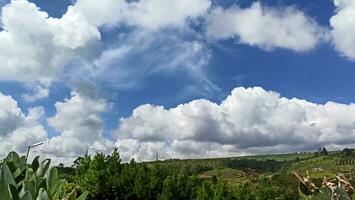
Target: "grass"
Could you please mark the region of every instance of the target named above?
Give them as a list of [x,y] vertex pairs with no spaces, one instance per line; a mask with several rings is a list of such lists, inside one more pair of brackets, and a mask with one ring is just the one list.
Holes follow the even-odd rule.
[[354,170],[355,165],[337,165],[334,156],[318,156],[320,157],[316,157],[306,160],[300,161],[295,163],[291,166],[290,170],[296,170],[305,175],[308,171],[311,178],[317,179],[321,179],[324,177],[334,177],[334,175],[338,173],[338,172],[346,174],[350,171]]
[[304,152],[306,153],[297,153],[279,154],[259,155],[253,156],[249,156],[237,157],[237,159],[243,158],[247,158],[259,160],[267,160],[284,161],[292,161],[298,159],[305,159],[309,158],[314,157],[314,153]]
[[233,185],[238,185],[246,182],[251,180],[252,179],[256,179],[260,174],[257,173],[253,170],[240,170],[228,168],[223,168],[225,169],[217,169],[204,172],[199,175],[199,178],[203,178],[208,179],[213,177],[211,176],[215,176],[219,179],[224,180]]
[[277,154],[246,156],[237,157],[219,158],[197,159],[193,159],[179,160],[179,159],[160,161],[163,163],[171,164],[173,163],[184,166],[203,166],[208,167],[207,171],[204,171],[199,174],[199,177],[208,179],[215,175],[219,179],[225,180],[234,185],[239,185],[240,183],[251,182],[258,182],[258,180],[269,179],[276,174],[280,174],[282,171],[273,172],[261,172],[257,173],[255,170],[249,168],[243,169],[236,169],[227,167],[225,161],[230,160],[237,160],[248,159],[262,161],[273,160],[287,163],[291,163],[291,165],[287,165],[285,173],[293,180],[291,173],[294,170],[298,171],[306,176],[308,170],[310,177],[314,180],[321,181],[324,177],[333,178],[338,172],[345,174],[350,180],[355,182],[355,164],[351,165],[338,165],[336,161],[343,158],[339,151],[337,152],[329,152],[329,155],[325,155],[317,156],[313,153],[308,152],[300,153]]

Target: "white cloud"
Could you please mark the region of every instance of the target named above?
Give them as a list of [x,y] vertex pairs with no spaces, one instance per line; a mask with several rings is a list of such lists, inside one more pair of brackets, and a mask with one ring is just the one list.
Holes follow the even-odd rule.
[[[160,158],[216,157],[242,155],[253,153],[280,152],[288,152],[304,150],[313,150],[320,146],[326,146],[332,148],[342,148],[346,146],[352,146],[355,142],[355,104],[348,105],[331,102],[324,104],[316,104],[303,100],[282,98],[278,93],[265,91],[261,88],[236,88],[225,100],[218,104],[207,100],[195,100],[166,110],[163,106],[143,105],[135,109],[130,117],[120,119],[120,125],[116,133],[118,139],[116,143],[120,150],[123,159],[152,160],[158,152]],[[0,156],[4,156],[6,152],[14,150],[24,154],[28,145],[39,142],[44,142],[43,146],[36,148],[32,154],[53,158],[55,163],[63,162],[68,165],[87,150],[109,153],[115,146],[114,142],[103,136],[103,121],[100,115],[110,107],[105,100],[73,92],[71,97],[55,104],[56,114],[48,119],[48,124],[60,134],[50,138],[42,124],[44,117],[44,109],[40,107],[30,109],[27,114],[22,112],[17,103],[12,97],[0,94],[0,128],[3,132],[0,136]]]
[[[85,57],[83,48],[92,45],[94,41],[100,40],[100,34],[96,28],[85,21],[81,15],[73,12],[73,8],[69,7],[68,11],[61,19],[49,17],[47,13],[39,10],[36,5],[25,0],[14,0],[2,8],[1,18],[4,29],[0,32],[0,69],[2,72],[0,75],[0,80],[11,81],[16,81],[28,84],[37,84],[42,88],[48,88],[52,82],[59,79],[66,63],[70,60],[81,56]],[[43,97],[46,93],[41,90],[41,93],[33,96],[35,98]],[[90,51],[96,51],[94,47]]]
[[106,0],[102,1],[78,0],[74,6],[74,10],[82,14],[87,20],[87,21],[96,26],[103,26],[101,25],[113,26],[122,23],[150,30],[157,30],[161,28],[176,27],[181,28],[185,26],[188,20],[199,17],[206,13],[211,5],[211,0],[177,0],[173,1],[157,0],[143,0],[127,2],[123,0]]
[[86,21],[97,27],[105,25],[108,26],[114,26],[118,24],[122,20],[127,8],[127,4],[125,0],[102,0],[98,1],[86,0],[77,0],[73,8],[75,12],[80,13],[85,17]]
[[11,132],[19,126],[24,121],[25,117],[19,107],[18,109],[17,103],[12,97],[4,95],[0,93],[0,136],[2,135],[6,135]]
[[33,101],[47,97],[48,97],[50,90],[50,83],[46,84],[48,85],[37,84],[33,86],[29,86],[31,92],[28,93],[23,95],[24,100],[29,101],[29,102]]
[[52,126],[55,130],[59,132],[58,136],[48,137],[47,131],[43,125],[45,120],[44,111],[42,107],[30,108],[27,114],[22,112],[17,103],[11,96],[7,96],[0,93],[0,158],[5,156],[9,151],[15,151],[21,154],[25,154],[28,146],[40,142],[44,142],[44,145],[38,147],[32,150],[31,156],[40,155],[43,157],[49,157],[53,159],[54,163],[62,162],[70,166],[77,157],[84,154],[86,150],[92,153],[98,151],[109,153],[114,149],[114,142],[108,139],[103,136],[103,123],[100,114],[105,111],[110,105],[102,99],[96,99],[75,93],[72,94],[71,98],[55,104],[57,113],[52,117],[48,118],[48,125]]
[[39,121],[44,115],[44,111],[42,107],[33,108],[29,110],[28,114],[23,113],[19,107],[18,107],[17,103],[11,96],[7,96],[0,93],[0,157],[4,157],[7,152],[12,151],[16,151],[21,153],[25,153],[28,145],[42,141],[47,138],[47,133],[44,128]]
[[25,99],[31,101],[48,96],[50,87],[53,82],[62,80],[67,75],[62,73],[70,73],[76,69],[65,70],[65,66],[77,60],[84,60],[85,66],[90,65],[85,62],[96,58],[100,50],[98,43],[101,37],[98,27],[103,26],[117,26],[121,24],[130,25],[144,29],[157,31],[161,28],[182,28],[186,26],[188,21],[196,18],[204,14],[210,6],[211,2],[208,0],[181,0],[168,2],[159,0],[144,0],[131,2],[127,2],[122,0],[105,0],[100,2],[88,0],[79,0],[73,5],[68,7],[67,12],[60,18],[55,18],[51,17],[45,12],[40,10],[36,5],[25,0],[13,0],[2,8],[1,17],[1,21],[3,30],[0,33],[0,69],[2,72],[0,75],[0,80],[9,81],[17,81],[25,84],[31,88],[29,94],[24,95]]
[[43,153],[53,156],[60,160],[66,160],[66,163],[71,163],[77,156],[84,154],[86,150],[93,151],[101,151],[106,153],[112,151],[114,145],[111,141],[103,137],[103,122],[100,116],[101,113],[105,112],[109,105],[102,99],[94,99],[77,93],[73,93],[70,99],[67,99],[63,102],[57,102],[55,105],[57,111],[56,115],[48,119],[48,124],[61,134],[49,139],[42,150]]
[[337,11],[335,15],[331,17],[330,22],[332,29],[331,33],[332,35],[333,43],[336,49],[344,56],[352,60],[355,60],[355,37],[354,33],[355,29],[355,1],[349,0],[334,0],[334,4],[337,8]]
[[85,47],[91,40],[101,40],[101,35],[97,28],[88,23],[81,14],[74,11],[73,7],[69,7],[66,13],[63,17],[59,19],[55,18],[49,18],[48,21],[54,34],[53,41],[56,46],[74,49]]
[[222,103],[218,104],[205,100],[197,100],[169,109],[160,106],[148,105],[142,105],[135,109],[130,117],[120,119],[120,126],[116,133],[118,139],[117,143],[124,158],[132,156],[142,160],[153,159],[156,151],[164,158],[178,157],[182,158],[191,157],[207,157],[237,155],[251,153],[280,152],[307,150],[313,150],[320,146],[340,147],[355,144],[355,104],[346,105],[329,102],[323,105],[296,99],[287,99],[274,92],[269,92],[257,87],[255,88],[236,88]]
[[157,0],[141,0],[137,2],[133,2],[129,4],[129,11],[127,12],[127,16],[126,23],[139,26],[148,29],[156,30],[162,28],[170,26],[179,27],[184,27],[187,21],[187,20],[195,18],[201,16],[206,13],[211,5],[211,0],[177,0],[173,1]]
[[99,114],[105,111],[107,106],[105,100],[94,100],[80,96],[79,94],[73,93],[71,98],[67,99],[63,102],[57,102],[55,105],[57,112],[55,116],[48,119],[49,124],[64,135],[69,137],[74,136],[78,137],[82,139],[88,139],[98,137],[97,133],[99,133],[102,129],[103,124],[101,118],[100,120]]
[[316,46],[325,36],[323,28],[319,27],[314,20],[307,16],[302,12],[293,7],[279,8],[274,8],[262,6],[259,2],[255,2],[248,8],[240,8],[236,6],[225,10],[221,8],[215,8],[211,13],[207,20],[208,22],[206,30],[207,37],[218,40],[221,39],[235,38],[239,44],[241,43],[259,47],[267,50],[271,50],[275,48],[281,48],[293,50],[299,52],[310,50]]

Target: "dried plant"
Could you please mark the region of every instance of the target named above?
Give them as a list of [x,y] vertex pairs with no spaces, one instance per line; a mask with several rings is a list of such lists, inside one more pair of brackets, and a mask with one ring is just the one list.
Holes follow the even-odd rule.
[[306,191],[299,190],[301,199],[308,200],[350,200],[355,191],[354,187],[351,184],[348,180],[343,174],[339,173],[333,179],[329,179],[326,177],[323,178],[323,182],[321,187],[319,188],[312,182],[309,175],[307,170],[307,176],[303,176],[300,172],[293,171],[292,173],[299,181],[300,185],[304,186]]

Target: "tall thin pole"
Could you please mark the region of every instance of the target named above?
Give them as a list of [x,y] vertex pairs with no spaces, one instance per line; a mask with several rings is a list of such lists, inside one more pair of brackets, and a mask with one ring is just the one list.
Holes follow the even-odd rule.
[[38,143],[31,145],[28,146],[26,157],[26,164],[28,159],[29,153],[31,148],[39,146],[43,144],[43,142],[39,142],[41,143]]
[[27,151],[26,158],[25,162],[26,160],[26,164],[28,159],[29,153],[31,146],[28,146]]

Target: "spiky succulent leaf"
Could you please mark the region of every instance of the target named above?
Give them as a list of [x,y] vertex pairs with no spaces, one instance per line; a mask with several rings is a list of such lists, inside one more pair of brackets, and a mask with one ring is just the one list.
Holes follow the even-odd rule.
[[38,195],[36,199],[37,200],[49,200],[48,194],[47,193],[45,189],[43,188],[42,187],[39,191]]
[[51,160],[50,159],[46,159],[42,161],[39,166],[37,170],[36,171],[36,175],[40,177],[43,177],[46,173],[49,168]]
[[28,192],[26,192],[22,195],[20,196],[21,200],[33,200],[32,196],[31,196],[30,192],[26,191]]
[[58,172],[56,168],[57,167],[52,167],[54,168],[49,169],[46,174],[46,184],[47,190],[51,193],[49,194],[54,194],[55,191],[53,191],[54,186],[55,186],[58,181]]
[[[5,159],[0,162],[0,200],[61,200],[65,199],[70,200],[75,200],[77,195],[75,190],[68,194],[64,186],[63,185],[67,182],[64,180],[59,180],[58,172],[55,167],[51,168],[50,165],[50,159],[43,160],[41,163],[38,156],[33,160],[32,165],[26,164],[26,160],[24,157],[20,157],[15,152],[11,152]],[[81,200],[85,200],[88,194],[86,191],[77,199]]]
[[9,185],[14,185],[16,184],[15,181],[12,176],[11,172],[6,163],[3,163],[0,167],[0,200],[11,200],[11,193]]

